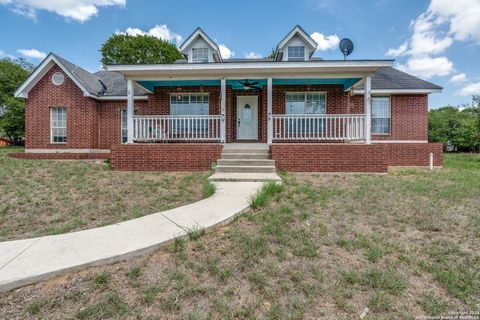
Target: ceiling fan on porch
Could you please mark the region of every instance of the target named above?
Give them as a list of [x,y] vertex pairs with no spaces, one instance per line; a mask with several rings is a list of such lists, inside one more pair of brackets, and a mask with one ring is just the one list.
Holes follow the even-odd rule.
[[254,89],[260,90],[263,89],[257,86],[255,86],[259,84],[258,80],[257,82],[250,82],[247,80],[244,81],[239,81],[240,84],[242,84],[245,90]]

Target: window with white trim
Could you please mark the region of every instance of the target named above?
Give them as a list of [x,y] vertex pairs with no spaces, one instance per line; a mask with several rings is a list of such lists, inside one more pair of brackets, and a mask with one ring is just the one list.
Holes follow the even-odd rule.
[[208,93],[205,94],[171,94],[170,99],[170,115],[209,115],[209,98]]
[[[173,115],[193,116],[198,115],[209,115],[209,97],[208,93],[201,93],[199,94],[171,94],[170,99],[170,114]],[[208,127],[208,119],[204,119],[195,121],[188,122],[184,121],[174,122],[175,129],[184,129],[188,126],[192,130],[206,130]]]
[[372,107],[371,120],[372,134],[390,134],[391,130],[391,112],[390,97],[372,97]]
[[[287,92],[285,97],[286,101],[286,115],[317,115],[326,114],[326,94],[322,92]],[[300,120],[292,118],[288,120],[287,130],[290,132],[319,132],[324,131],[325,125],[325,119],[300,119]]]
[[288,61],[304,61],[305,59],[305,47],[303,46],[288,46],[287,49],[287,57]]
[[[121,112],[121,141],[122,143],[126,143],[128,139],[127,116],[127,111],[126,109],[122,109]],[[134,115],[137,115],[137,110],[134,110]]]
[[51,134],[51,143],[67,143],[67,111],[66,107],[52,107],[50,110],[51,122],[50,120]]
[[286,114],[326,114],[326,94],[321,92],[286,92]]
[[192,48],[192,62],[196,62],[200,63],[209,62],[209,48]]

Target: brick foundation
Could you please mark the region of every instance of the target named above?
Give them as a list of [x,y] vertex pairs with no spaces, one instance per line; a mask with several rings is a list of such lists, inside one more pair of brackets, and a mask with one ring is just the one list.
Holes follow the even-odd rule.
[[434,153],[434,166],[441,167],[443,162],[442,144],[416,143],[403,143],[373,144],[369,145],[361,144],[316,143],[314,144],[272,144],[271,149],[272,158],[276,163],[277,170],[285,170],[295,172],[387,172],[389,166],[429,166],[429,154]]
[[390,143],[386,144],[388,157],[388,166],[429,166],[429,161],[430,153],[433,153],[434,159],[434,166],[441,167],[443,164],[443,147],[441,143]]
[[340,144],[329,143],[325,144],[272,144],[271,149],[272,158],[275,162],[277,170],[284,170],[296,172],[386,172],[388,168],[387,159],[384,145],[346,144]]
[[175,171],[186,171],[209,170],[213,162],[220,158],[222,148],[222,144],[204,144],[185,143],[181,144],[143,144],[121,145],[114,146],[111,151],[111,165],[114,170],[154,171],[164,171],[168,170]]
[[28,159],[51,160],[87,160],[104,159],[108,159],[111,155],[108,153],[8,153],[9,157],[21,159]]

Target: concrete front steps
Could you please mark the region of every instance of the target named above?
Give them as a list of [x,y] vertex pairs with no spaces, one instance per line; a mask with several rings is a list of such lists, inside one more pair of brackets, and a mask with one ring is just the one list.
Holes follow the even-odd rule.
[[281,181],[281,179],[276,173],[275,160],[271,160],[269,144],[261,144],[249,143],[247,144],[236,143],[232,144],[225,144],[222,151],[221,158],[217,162],[215,173],[208,180],[215,181],[271,181]]

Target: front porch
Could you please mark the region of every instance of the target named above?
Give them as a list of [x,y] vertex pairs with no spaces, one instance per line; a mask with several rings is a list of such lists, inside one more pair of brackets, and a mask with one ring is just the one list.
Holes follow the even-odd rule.
[[136,80],[128,79],[128,87],[132,89],[135,83],[151,91],[147,107],[137,113],[133,98],[129,95],[127,111],[127,143],[173,143],[177,142],[206,143],[261,142],[268,143],[315,142],[369,143],[371,139],[371,91],[367,90],[362,103],[358,105],[358,99],[353,99],[349,92],[353,85],[363,81],[368,89],[371,84],[370,75],[362,78],[335,78],[279,79],[271,77],[253,80],[248,79],[188,80]]

